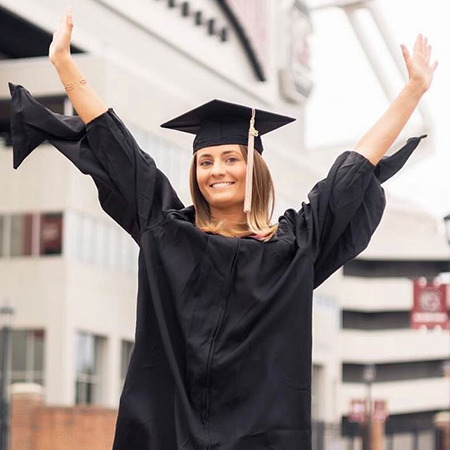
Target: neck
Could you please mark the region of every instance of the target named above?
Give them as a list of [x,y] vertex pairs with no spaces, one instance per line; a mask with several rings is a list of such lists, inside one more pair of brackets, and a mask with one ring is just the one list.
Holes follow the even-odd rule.
[[225,229],[228,230],[234,227],[238,227],[243,229],[243,231],[247,229],[246,225],[243,226],[242,223],[246,224],[246,215],[243,211],[243,205],[239,204],[234,207],[230,208],[222,209],[211,206],[210,207],[212,221],[217,222],[224,219],[225,223]]

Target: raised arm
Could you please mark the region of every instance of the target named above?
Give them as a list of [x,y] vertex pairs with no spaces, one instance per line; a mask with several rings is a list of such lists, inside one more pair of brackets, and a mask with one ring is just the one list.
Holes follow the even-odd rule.
[[[184,207],[166,176],[159,169],[150,154],[142,150],[122,120],[118,117],[113,108],[106,108],[88,84],[80,83],[81,73],[75,64],[71,62],[69,51],[70,35],[70,14],[66,11],[59,30],[55,34],[50,50],[50,58],[57,68],[67,92],[79,116],[57,114],[43,106],[21,85],[9,84],[11,95],[11,113],[10,118],[13,147],[13,166],[16,170],[29,154],[43,142],[47,141],[59,150],[83,173],[92,177],[98,189],[100,204],[104,211],[132,236],[139,245],[142,232],[163,222],[167,211]],[[75,86],[67,87],[72,82]]]
[[427,39],[419,33],[414,46],[413,54],[411,57],[407,48],[403,45],[401,46],[404,59],[408,70],[409,80],[398,96],[394,100],[386,112],[358,142],[354,150],[363,155],[375,165],[376,165],[392,145],[411,116],[418,104],[422,96],[429,88],[431,84],[434,71],[438,65],[437,60],[430,66],[431,50],[431,46],[427,44]]
[[73,27],[73,20],[70,7],[69,5],[61,18],[58,29],[53,34],[53,39],[50,45],[49,52],[49,59],[56,69],[63,85],[70,100],[82,121],[86,124],[103,113],[108,109],[102,102],[93,89],[87,82],[79,68],[74,61],[71,55],[70,50],[71,35]]

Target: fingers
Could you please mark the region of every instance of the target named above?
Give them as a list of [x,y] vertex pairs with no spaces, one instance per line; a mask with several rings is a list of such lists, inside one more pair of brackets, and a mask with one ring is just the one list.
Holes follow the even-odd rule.
[[57,31],[59,32],[66,31],[67,27],[73,27],[73,23],[72,10],[71,6],[67,6],[65,12],[61,15],[58,29]]
[[72,8],[69,4],[66,9],[66,22],[69,26],[73,26]]
[[402,44],[401,45],[402,53],[405,61],[407,65],[408,66],[409,66],[411,57],[410,56],[409,52],[406,46]]
[[67,6],[65,12],[61,15],[58,28],[56,30],[53,34],[53,41],[58,48],[60,46],[65,47],[70,46],[71,36],[73,25],[71,11],[71,6]]
[[414,53],[417,53],[423,55],[425,59],[427,57],[428,47],[428,38],[424,37],[420,32],[417,37],[414,46]]
[[413,50],[416,54],[416,52],[420,52],[422,50],[423,40],[422,34],[419,34],[416,39]]
[[419,34],[416,39],[416,41],[414,45],[414,53],[422,56],[429,65],[431,58],[432,46],[428,44],[428,38],[424,36],[421,34]]
[[438,61],[435,61],[431,67],[431,70],[434,72],[438,65]]
[[427,64],[429,64],[431,55],[431,51],[432,49],[431,45],[427,45],[426,50],[426,60]]

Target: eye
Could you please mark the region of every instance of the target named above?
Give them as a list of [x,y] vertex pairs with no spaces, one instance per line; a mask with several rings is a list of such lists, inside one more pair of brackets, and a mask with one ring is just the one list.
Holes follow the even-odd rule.
[[234,162],[238,161],[239,160],[235,157],[229,157],[227,160],[227,161],[234,160]]
[[200,165],[201,166],[205,167],[206,164],[210,164],[210,161],[204,160],[206,161],[201,162]]

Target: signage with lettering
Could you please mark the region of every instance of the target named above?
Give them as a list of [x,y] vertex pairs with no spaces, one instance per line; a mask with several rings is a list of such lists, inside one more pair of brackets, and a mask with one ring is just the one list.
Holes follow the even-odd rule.
[[366,410],[366,401],[362,399],[352,399],[351,404],[349,416],[348,418],[349,422],[359,423],[363,423],[365,422]]
[[411,328],[416,329],[432,329],[437,327],[443,329],[450,329],[449,318],[447,310],[447,301],[446,297],[447,291],[447,284],[441,283],[437,281],[429,282],[424,278],[413,281],[414,285],[413,291],[414,295],[413,307],[410,316]]
[[[367,405],[367,400],[363,399],[352,399],[350,412],[348,418],[349,422],[360,423],[364,423],[368,420],[367,413],[368,413],[366,403]],[[387,401],[383,399],[374,399],[371,403],[371,421],[377,421],[384,422],[388,416]]]

